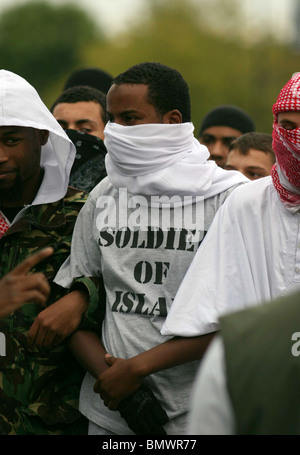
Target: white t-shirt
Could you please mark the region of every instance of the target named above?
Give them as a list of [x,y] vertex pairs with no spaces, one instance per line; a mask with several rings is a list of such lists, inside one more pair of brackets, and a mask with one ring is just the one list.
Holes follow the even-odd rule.
[[217,335],[213,340],[207,350],[201,363],[195,380],[193,386],[191,400],[191,409],[188,419],[188,434],[195,435],[231,435],[235,434],[235,418],[227,387],[224,346],[221,336]]
[[[193,205],[190,213],[196,222],[199,236],[195,236],[195,227],[190,216],[185,216],[185,227],[179,230],[172,211],[169,221],[160,219],[160,229],[156,231],[146,230],[138,230],[128,227],[124,230],[117,228],[110,230],[105,229],[100,232],[98,228],[105,223],[113,225],[114,217],[120,218],[120,222],[150,220],[151,210],[140,197],[125,193],[121,195],[111,184],[107,177],[94,188],[79,214],[73,235],[71,256],[59,271],[55,281],[65,287],[69,287],[74,277],[103,275],[107,295],[106,314],[102,331],[102,339],[105,349],[115,357],[130,358],[166,341],[168,337],[161,336],[161,329],[179,286],[217,210],[234,187],[216,196],[210,198],[198,206]],[[186,415],[189,405],[191,386],[195,376],[198,362],[193,362],[150,375],[145,380],[161,403],[171,421],[164,426],[168,434],[186,434]],[[87,373],[82,385],[80,400],[80,410],[90,420],[104,428],[118,434],[132,434],[126,423],[120,416],[118,412],[109,410],[92,390],[96,379]],[[119,212],[127,205],[125,217]],[[164,209],[164,215],[168,214],[168,210]]]
[[270,301],[278,296],[286,294],[300,287],[300,213],[298,207],[291,209],[282,204],[269,176],[241,186],[234,191],[219,210],[180,287],[162,330],[162,335],[185,336],[197,336],[217,330],[220,315],[252,305]]

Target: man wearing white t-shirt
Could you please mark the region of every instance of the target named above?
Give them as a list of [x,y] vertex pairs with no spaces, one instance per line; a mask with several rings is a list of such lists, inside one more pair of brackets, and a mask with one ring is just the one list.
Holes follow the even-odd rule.
[[[80,410],[90,421],[90,434],[164,434],[185,434],[190,389],[198,363],[193,361],[200,358],[212,336],[186,339],[162,337],[160,331],[179,286],[220,205],[237,185],[248,180],[238,172],[221,170],[213,161],[208,161],[209,151],[193,137],[194,127],[190,120],[190,99],[187,84],[177,71],[157,63],[146,62],[130,68],[115,79],[107,96],[107,109],[111,120],[105,127],[105,144],[107,149],[106,166],[108,177],[95,187],[77,222],[72,245],[72,253],[56,277],[57,283],[72,290],[74,286],[86,286],[90,296],[90,307],[105,305],[106,312],[102,326],[101,343],[94,333],[77,331],[70,341],[70,347],[88,371],[81,389]],[[106,294],[106,304],[93,298],[92,279],[103,277]]]
[[[273,147],[277,162],[272,168],[271,175],[253,182],[234,191],[219,210],[204,241],[198,251],[180,287],[162,330],[162,334],[176,336],[198,336],[218,330],[220,315],[272,300],[278,297],[300,289],[300,75],[296,73],[282,89],[273,108],[274,121],[273,126]],[[211,355],[218,356],[218,348],[214,347]],[[218,346],[217,340],[213,345]]]

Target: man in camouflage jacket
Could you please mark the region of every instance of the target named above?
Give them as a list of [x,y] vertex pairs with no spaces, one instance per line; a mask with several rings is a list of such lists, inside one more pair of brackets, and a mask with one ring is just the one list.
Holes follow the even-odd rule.
[[[54,253],[35,267],[32,272],[43,272],[52,289],[45,308],[35,303],[25,304],[0,321],[0,331],[5,337],[6,353],[0,356],[0,425],[4,434],[85,434],[87,430],[85,419],[78,410],[79,391],[84,372],[62,341],[84,320],[85,308],[76,306],[76,301],[70,305],[51,305],[63,296],[65,291],[52,282],[59,268],[69,254],[73,229],[78,214],[86,199],[87,194],[68,186],[68,178],[75,154],[75,148],[43,103],[34,88],[20,77],[8,71],[0,70],[0,113],[6,113],[0,119],[0,279],[27,257],[49,246],[53,248]],[[36,321],[42,315],[51,316],[52,310],[61,315],[61,324],[64,328],[64,336],[54,340],[56,327],[51,331],[53,348],[38,350],[33,342],[28,343],[28,333],[34,338],[39,336]],[[48,330],[53,328],[48,320]]]

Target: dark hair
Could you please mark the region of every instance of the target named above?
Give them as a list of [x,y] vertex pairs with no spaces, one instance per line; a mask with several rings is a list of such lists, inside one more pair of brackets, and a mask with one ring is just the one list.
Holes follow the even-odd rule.
[[101,107],[100,111],[102,119],[105,125],[107,123],[108,119],[106,108],[106,95],[101,91],[89,86],[74,86],[62,92],[54,102],[49,110],[53,113],[54,108],[61,103],[70,103],[85,102],[92,101],[98,103]]
[[233,128],[241,132],[242,134],[250,132],[255,131],[255,125],[251,117],[245,111],[240,108],[236,106],[230,105],[222,105],[224,106],[219,106],[209,111],[203,119],[199,130],[198,137],[200,137],[205,129],[215,126],[225,126]]
[[236,149],[243,155],[247,155],[250,148],[255,149],[271,155],[271,158],[274,164],[276,159],[272,146],[272,135],[264,133],[256,132],[250,132],[246,133],[232,141],[229,147],[229,152],[234,149]]
[[63,88],[64,91],[70,88],[76,86],[89,86],[97,89],[101,91],[106,94],[110,87],[112,82],[113,78],[110,74],[103,70],[99,68],[84,68],[73,71],[75,72],[71,73],[67,79]]
[[159,63],[151,62],[145,62],[133,66],[124,72],[120,74],[113,80],[113,84],[117,85],[128,84],[143,84],[148,86],[148,98],[150,103],[154,106],[158,113],[164,114],[174,109],[178,109],[181,113],[183,122],[191,122],[191,104],[189,90],[188,86],[180,73],[174,69]]

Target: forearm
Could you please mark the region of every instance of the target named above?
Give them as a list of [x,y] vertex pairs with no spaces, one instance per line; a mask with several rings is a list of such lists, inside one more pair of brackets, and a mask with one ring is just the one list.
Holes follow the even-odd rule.
[[201,359],[205,351],[216,332],[213,332],[202,336],[187,338],[175,337],[143,353],[129,359],[132,368],[139,377],[144,377],[159,371],[163,370],[188,362]]
[[99,375],[93,390],[99,393],[105,404],[111,409],[116,409],[120,401],[132,394],[142,383],[145,377],[159,371],[174,367],[192,361],[201,359],[207,347],[215,334],[214,332],[203,336],[187,338],[175,337],[153,348],[138,355],[125,360],[112,357],[106,359],[111,368]]
[[70,338],[68,342],[68,346],[74,356],[83,367],[87,371],[94,377],[96,378],[109,367],[105,361],[104,356],[106,353],[105,349],[104,349],[100,339],[94,332],[86,330],[77,330]]

